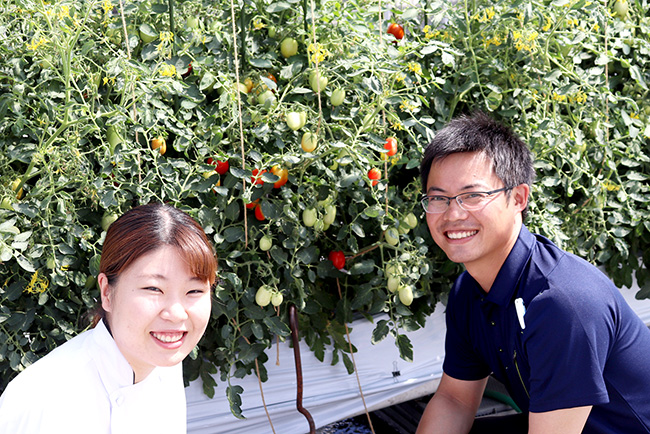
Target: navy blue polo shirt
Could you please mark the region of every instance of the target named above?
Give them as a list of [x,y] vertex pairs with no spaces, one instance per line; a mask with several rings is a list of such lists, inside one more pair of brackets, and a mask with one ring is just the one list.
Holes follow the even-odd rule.
[[[498,274],[490,291],[486,294],[466,271],[456,281],[449,295],[446,316],[447,328],[444,372],[454,378],[464,380],[479,380],[491,374],[504,384],[522,411],[543,412],[566,408],[594,405],[582,433],[604,433],[619,434],[650,433],[650,331],[629,306],[613,283],[595,267],[584,260],[560,249],[545,237],[531,234],[523,225],[518,239]],[[515,301],[522,298],[526,310],[523,329],[516,312]]]

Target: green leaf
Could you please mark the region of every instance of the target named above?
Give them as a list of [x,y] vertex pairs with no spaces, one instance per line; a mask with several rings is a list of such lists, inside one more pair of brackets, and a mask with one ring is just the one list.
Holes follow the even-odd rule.
[[409,338],[405,335],[400,334],[395,337],[397,348],[398,346],[400,357],[409,362],[413,362],[413,349],[412,344]]
[[372,344],[376,344],[380,342],[388,335],[389,331],[389,324],[387,320],[380,320],[374,330],[373,330],[371,342]]

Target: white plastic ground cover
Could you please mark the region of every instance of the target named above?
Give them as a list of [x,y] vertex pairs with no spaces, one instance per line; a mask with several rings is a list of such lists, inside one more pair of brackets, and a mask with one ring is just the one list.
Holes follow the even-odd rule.
[[[351,325],[351,340],[358,349],[355,359],[366,405],[372,411],[433,393],[442,375],[442,362],[444,358],[444,339],[445,335],[444,306],[439,304],[423,329],[407,333],[413,345],[414,361],[410,362],[402,361],[391,335],[376,345],[371,344],[371,336],[375,325],[364,319],[354,321]],[[233,383],[243,387],[242,406],[244,420],[239,420],[231,414],[225,394],[226,385],[217,378],[218,387],[212,400],[203,395],[201,380],[194,381],[186,388],[188,425],[188,434],[247,433],[273,433],[264,409],[257,378],[252,375],[242,379],[233,379]],[[303,405],[312,415],[316,428],[363,413],[364,408],[355,374],[349,375],[341,362],[331,367],[328,356],[323,363],[317,360],[302,340],[300,345],[303,376]],[[279,364],[275,365],[278,349],[275,345],[266,352],[270,360],[266,363],[269,379],[262,385],[266,403],[275,432],[279,434],[300,434],[309,432],[309,426],[305,417],[296,410],[296,378],[293,349],[286,343],[279,343]],[[636,285],[630,289],[625,288],[621,291],[628,302],[645,323],[650,325],[650,300],[635,300],[635,294],[640,289]]]

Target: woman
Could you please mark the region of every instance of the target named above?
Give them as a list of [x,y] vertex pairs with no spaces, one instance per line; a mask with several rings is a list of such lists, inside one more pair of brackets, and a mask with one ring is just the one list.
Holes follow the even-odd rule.
[[69,341],[26,369],[11,382],[0,399],[0,433],[186,433],[186,411],[181,362],[195,346],[205,331],[211,313],[211,288],[215,281],[217,264],[213,251],[202,228],[187,214],[171,206],[158,204],[138,206],[124,214],[109,227],[103,246],[98,279],[101,295],[97,326]]

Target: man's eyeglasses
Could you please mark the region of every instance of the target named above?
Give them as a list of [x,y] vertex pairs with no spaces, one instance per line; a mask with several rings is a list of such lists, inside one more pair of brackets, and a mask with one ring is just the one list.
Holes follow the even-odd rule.
[[466,211],[476,211],[481,209],[489,203],[488,199],[494,194],[512,189],[514,187],[504,187],[502,188],[485,192],[469,192],[450,197],[442,195],[433,195],[423,196],[421,200],[422,205],[426,213],[430,213],[434,214],[439,213],[444,213],[449,207],[451,200],[455,199],[460,207]]

